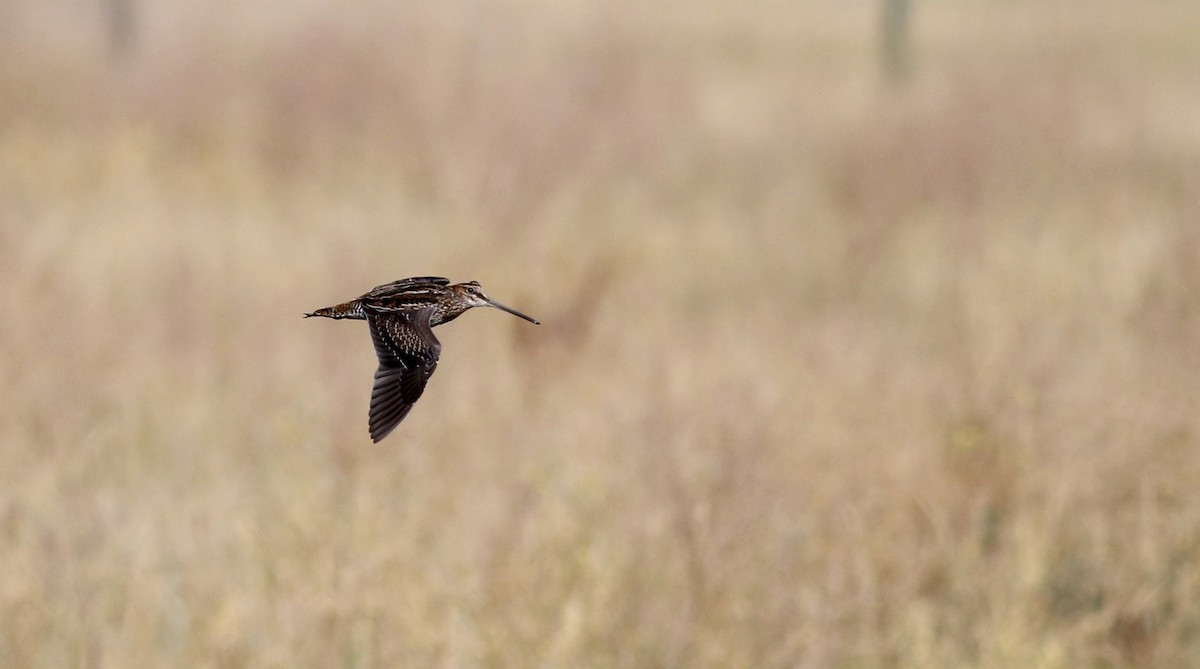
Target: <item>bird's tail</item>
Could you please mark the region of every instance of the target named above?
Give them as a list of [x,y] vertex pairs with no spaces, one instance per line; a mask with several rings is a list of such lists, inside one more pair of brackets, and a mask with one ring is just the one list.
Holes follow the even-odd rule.
[[326,308],[318,309],[312,312],[304,314],[304,318],[313,317],[323,317],[335,319],[365,319],[365,317],[360,300],[354,300],[349,302]]

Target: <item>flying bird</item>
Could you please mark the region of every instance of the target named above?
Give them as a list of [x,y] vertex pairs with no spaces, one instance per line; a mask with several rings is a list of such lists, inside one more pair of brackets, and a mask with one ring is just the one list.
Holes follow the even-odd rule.
[[487,297],[477,281],[455,284],[443,277],[413,277],[378,286],[362,296],[348,302],[306,313],[305,317],[366,320],[379,362],[372,391],[369,415],[369,432],[374,443],[389,435],[408,414],[422,393],[439,360],[441,345],[432,331],[433,327],[449,322],[471,308],[489,306],[507,312],[537,325],[540,321]]

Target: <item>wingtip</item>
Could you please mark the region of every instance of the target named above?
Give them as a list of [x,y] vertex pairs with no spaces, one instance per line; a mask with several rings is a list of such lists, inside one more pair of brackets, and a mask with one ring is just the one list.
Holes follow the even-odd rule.
[[391,426],[391,427],[373,432],[370,433],[372,443],[378,444],[393,432],[396,426],[396,425]]

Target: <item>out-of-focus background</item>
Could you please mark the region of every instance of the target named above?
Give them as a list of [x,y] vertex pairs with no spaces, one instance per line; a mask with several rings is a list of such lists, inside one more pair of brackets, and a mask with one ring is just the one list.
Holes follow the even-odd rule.
[[[601,2],[597,0],[434,2],[19,0],[0,4],[0,657],[4,667],[576,667],[982,668],[1185,667],[1200,665],[1200,34],[1195,1],[815,2]],[[543,320],[539,328],[493,310],[477,310],[441,329],[443,361],[412,415],[383,444],[371,445],[365,424],[375,358],[363,323],[300,319],[303,312],[352,298],[382,282],[424,273],[482,282],[492,296]]]

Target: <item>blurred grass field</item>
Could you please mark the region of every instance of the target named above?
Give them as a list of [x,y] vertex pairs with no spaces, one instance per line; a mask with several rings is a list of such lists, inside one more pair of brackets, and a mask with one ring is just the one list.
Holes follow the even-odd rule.
[[[1192,1],[922,2],[914,6],[912,78],[889,86],[879,73],[876,3],[458,2],[436,3],[141,3],[137,41],[124,53],[109,52],[101,7],[56,1],[0,5],[0,666],[13,667],[1115,668],[1200,666],[1200,39],[1200,11]],[[372,446],[365,427],[374,356],[364,324],[302,321],[301,313],[351,298],[382,282],[425,273],[481,282],[491,295],[544,321],[541,327],[480,309],[439,330],[445,356],[416,410],[386,442]]]

